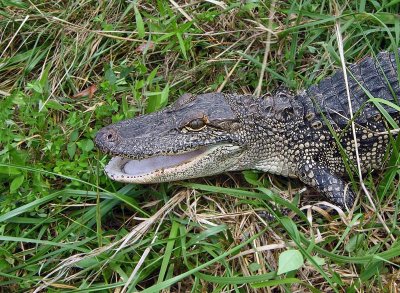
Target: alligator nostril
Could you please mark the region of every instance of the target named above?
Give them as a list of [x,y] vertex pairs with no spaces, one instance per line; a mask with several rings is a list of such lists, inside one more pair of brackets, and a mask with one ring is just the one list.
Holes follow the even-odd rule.
[[109,142],[114,142],[116,141],[118,136],[117,137],[116,133],[113,132],[115,131],[110,131],[112,130],[108,131],[105,135],[106,140]]
[[114,147],[120,141],[120,137],[119,132],[115,130],[107,127],[99,130],[99,131],[96,135],[95,140],[95,144],[100,148],[104,150],[109,150],[107,149]]
[[119,136],[116,132],[116,131],[111,129],[106,129],[102,135],[104,142],[109,143],[113,143],[117,141],[118,141]]

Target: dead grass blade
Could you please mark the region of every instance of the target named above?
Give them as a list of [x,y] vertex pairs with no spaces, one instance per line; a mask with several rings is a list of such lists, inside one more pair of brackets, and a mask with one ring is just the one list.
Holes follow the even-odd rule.
[[[392,233],[386,224],[384,220],[377,209],[368,190],[365,185],[362,174],[361,169],[361,164],[359,154],[355,124],[353,117],[353,112],[351,100],[351,97],[348,80],[346,64],[345,63],[343,47],[343,42],[340,30],[340,25],[339,21],[336,21],[335,24],[336,37],[337,37],[339,53],[341,61],[344,78],[345,82],[349,108],[351,124],[352,132],[354,141],[354,145],[356,156],[358,174],[360,183],[362,188],[379,220],[390,237],[394,243],[396,240]],[[347,207],[348,211],[352,207]]]

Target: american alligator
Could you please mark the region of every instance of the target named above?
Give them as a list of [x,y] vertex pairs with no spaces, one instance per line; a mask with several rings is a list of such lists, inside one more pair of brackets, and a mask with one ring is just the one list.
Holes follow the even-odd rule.
[[[338,72],[296,95],[284,90],[263,98],[256,98],[250,95],[236,95],[220,93],[212,93],[196,95],[184,94],[172,105],[160,111],[119,122],[100,129],[95,139],[96,145],[104,152],[114,156],[104,170],[112,180],[129,183],[151,183],[171,181],[214,175],[223,172],[236,170],[255,169],[290,177],[296,177],[326,196],[332,203],[344,208],[350,208],[354,203],[355,195],[345,178],[349,168],[354,167],[356,158],[355,143],[350,125],[350,113],[343,71]],[[399,124],[399,112],[384,103],[377,106],[370,101],[368,94],[399,105],[400,89],[394,53],[380,52],[376,58],[368,57],[348,68],[348,79],[361,167],[362,172],[382,168],[390,152],[389,141],[398,134],[392,136],[383,113],[387,112]]]

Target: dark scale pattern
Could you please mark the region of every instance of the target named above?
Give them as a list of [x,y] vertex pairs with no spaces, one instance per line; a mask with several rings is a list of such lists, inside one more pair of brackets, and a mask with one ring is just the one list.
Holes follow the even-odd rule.
[[[360,62],[350,66],[350,70],[348,78],[352,101],[353,112],[356,113],[361,110],[360,115],[356,115],[356,122],[362,125],[381,113],[371,103],[367,103],[369,98],[363,89],[365,89],[370,92],[373,97],[385,99],[395,104],[399,104],[400,91],[394,54],[383,52],[377,55],[377,62],[370,57],[364,59]],[[332,76],[322,81],[317,85],[311,87],[304,93],[300,99],[303,103],[315,111],[319,108],[332,124],[336,124],[340,127],[346,126],[350,117],[350,113],[348,105],[346,90],[343,73],[339,71]],[[382,105],[388,113],[395,113],[396,110],[386,105]],[[390,88],[394,91],[395,97],[393,95]]]
[[[313,157],[305,153],[305,160],[299,162],[299,178],[309,185],[313,186],[328,197],[333,202],[342,206],[346,204],[349,208],[353,204],[354,194],[340,177],[346,175],[346,169],[339,148],[327,126],[328,123],[335,131],[346,154],[352,165],[356,165],[355,141],[350,126],[350,113],[343,71],[338,71],[334,75],[311,87],[295,98],[302,103],[310,120],[306,116],[304,128],[314,132],[314,138],[318,143],[320,152]],[[356,133],[362,172],[382,167],[387,156],[387,147],[389,143],[389,134],[382,134],[387,132],[388,128],[380,112],[373,103],[368,102],[369,98],[365,91],[369,92],[373,97],[383,99],[399,105],[400,90],[394,54],[383,52],[377,55],[377,61],[370,57],[364,59],[358,63],[350,66],[348,76],[352,107],[356,125]],[[392,107],[382,104],[383,108],[399,123],[399,113]],[[321,121],[325,127],[316,130],[316,121]],[[318,136],[326,139],[318,141]]]
[[[196,95],[184,95],[168,108],[157,112],[127,120],[105,127],[98,132],[95,141],[98,147],[107,153],[115,156],[106,167],[106,172],[110,178],[121,182],[148,183],[171,181],[207,176],[233,170],[256,169],[286,176],[297,177],[323,194],[333,203],[341,207],[349,208],[353,205],[355,196],[345,179],[347,174],[343,158],[340,152],[340,145],[345,152],[345,158],[353,169],[356,164],[355,142],[350,125],[350,112],[343,73],[339,71],[312,87],[296,96],[286,90],[280,89],[275,93],[260,99],[251,96],[216,93]],[[350,67],[348,76],[352,107],[355,118],[357,143],[362,172],[381,168],[388,154],[389,136],[387,123],[375,105],[369,102],[365,89],[373,96],[399,105],[400,89],[394,55],[385,52],[377,54],[377,61],[369,57]],[[145,160],[155,163],[156,167],[147,166],[148,171],[136,173],[139,168],[131,165],[142,166]],[[399,124],[399,113],[389,106],[381,105]],[[160,161],[171,159],[179,163],[161,165]],[[178,160],[180,154],[187,159]],[[338,141],[334,138],[332,131],[336,133]]]

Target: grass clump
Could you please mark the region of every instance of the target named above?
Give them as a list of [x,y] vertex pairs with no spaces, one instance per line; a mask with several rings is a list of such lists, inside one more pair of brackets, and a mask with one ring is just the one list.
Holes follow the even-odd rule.
[[[296,91],[318,82],[341,66],[334,22],[340,23],[346,61],[352,62],[381,51],[398,49],[400,36],[399,5],[396,1],[370,2],[289,1],[283,2],[253,1],[244,2],[226,1],[102,1],[0,1],[0,120],[3,126],[0,131],[0,285],[6,291],[46,290],[55,291],[188,291],[256,291],[263,288],[291,291],[392,291],[399,286],[399,216],[398,155],[392,158],[392,169],[367,175],[364,181],[378,206],[378,212],[391,233],[386,231],[360,191],[361,207],[349,215],[332,216],[315,206],[298,209],[309,201],[302,185],[295,181],[250,171],[176,183],[168,183],[149,186],[125,185],[110,181],[101,170],[107,158],[94,149],[93,139],[98,129],[110,123],[160,109],[184,92],[199,93],[220,90],[239,93],[270,92],[282,84]],[[265,210],[275,216],[267,223],[257,213]],[[279,214],[282,206],[293,210],[289,215]]]

